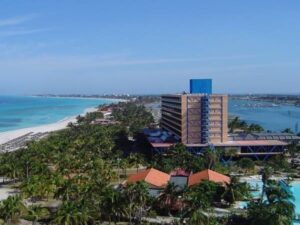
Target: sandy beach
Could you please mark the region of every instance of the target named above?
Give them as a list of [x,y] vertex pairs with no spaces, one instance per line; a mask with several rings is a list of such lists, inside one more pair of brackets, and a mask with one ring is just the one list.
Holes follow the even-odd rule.
[[[59,121],[55,123],[34,127],[20,129],[11,131],[3,132],[0,133],[0,145],[17,138],[32,132],[33,134],[40,133],[50,132],[60,130],[66,128],[69,123],[72,122],[76,122],[76,117],[78,116],[72,116]],[[96,108],[89,108],[85,110],[86,111],[82,114],[82,116],[89,112],[93,112],[97,110]]]

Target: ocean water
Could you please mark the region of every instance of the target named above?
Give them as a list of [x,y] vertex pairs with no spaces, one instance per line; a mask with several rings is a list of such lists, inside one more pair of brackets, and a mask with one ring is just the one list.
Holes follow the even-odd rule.
[[8,131],[13,130],[24,128],[39,126],[57,122],[68,117],[78,115],[84,112],[87,108],[95,107],[99,105],[111,103],[116,100],[102,99],[91,99],[69,98],[58,98],[38,97],[16,96],[0,96],[0,132]]
[[272,105],[269,103],[259,102],[244,100],[235,100],[229,99],[229,115],[239,116],[243,120],[247,121],[249,123],[256,123],[262,125],[266,130],[277,131],[282,131],[283,129],[290,128],[298,133],[300,130],[297,126],[300,127],[300,107],[290,106],[286,105],[282,105],[275,107],[249,107],[249,105],[261,104]]

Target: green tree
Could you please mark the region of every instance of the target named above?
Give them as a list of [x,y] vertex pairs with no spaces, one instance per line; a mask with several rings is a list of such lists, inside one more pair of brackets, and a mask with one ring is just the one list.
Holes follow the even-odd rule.
[[223,193],[223,188],[216,183],[209,181],[202,181],[201,183],[193,186],[189,188],[185,194],[186,211],[190,211],[188,210],[194,211],[198,209],[207,209],[211,207],[215,201],[219,201],[221,198],[221,193]]
[[247,132],[263,132],[264,130],[264,129],[261,125],[257,124],[250,124],[247,129]]
[[128,160],[131,165],[134,165],[137,171],[138,174],[139,168],[139,167],[145,163],[144,160],[143,156],[141,154],[137,153],[131,153],[129,156]]
[[251,197],[251,195],[250,186],[246,183],[240,183],[237,177],[232,177],[230,183],[226,185],[225,191],[223,195],[224,200],[231,204],[235,203],[235,201],[242,201]]
[[55,214],[54,217],[53,222],[58,225],[87,225],[89,220],[91,220],[91,216],[89,215],[89,211],[86,206],[80,204],[76,204],[73,202],[69,201],[67,202],[63,202],[63,203]]
[[125,188],[124,193],[124,197],[125,201],[127,204],[127,211],[129,216],[129,220],[130,224],[132,224],[132,220],[135,214],[135,219],[139,221],[140,221],[142,214],[146,209],[147,202],[149,199],[148,185],[144,182],[138,182],[136,183],[130,184]]
[[266,200],[258,202],[253,202],[249,204],[248,210],[248,214],[249,220],[251,225],[261,224],[268,225],[293,225],[293,220],[295,213],[295,207],[293,203],[294,197],[291,191],[286,187],[284,187],[276,182],[268,180],[269,181],[265,181],[265,186],[264,191],[266,195]]
[[32,225],[35,225],[39,219],[40,219],[44,216],[48,214],[48,212],[46,208],[42,208],[41,206],[37,205],[33,205],[28,208],[27,209],[27,214],[25,218],[31,221],[32,221]]
[[295,157],[299,150],[298,147],[297,142],[294,141],[288,145],[288,152],[293,160],[294,157],[295,159]]
[[261,198],[260,200],[262,203],[266,192],[266,188],[269,181],[273,172],[273,170],[269,167],[265,167],[262,171],[262,184],[263,182],[262,189]]
[[206,213],[201,209],[197,209],[199,210],[195,210],[192,214],[189,220],[189,224],[192,225],[211,225],[211,221],[210,218],[207,213]]
[[250,170],[253,170],[255,166],[255,163],[249,158],[243,158],[238,161],[238,166],[243,169],[244,169],[246,173]]
[[236,117],[230,121],[228,125],[229,129],[230,134],[231,133],[234,133],[235,131],[235,130],[239,129],[243,130],[247,130],[248,126],[246,122],[245,121],[241,121],[239,117]]
[[103,217],[108,219],[109,223],[110,225],[112,220],[116,224],[119,219],[125,214],[124,207],[124,199],[123,199],[119,190],[115,190],[110,187],[109,187],[107,188],[106,188],[102,195],[102,198],[100,202],[101,206],[100,205],[101,211],[102,213],[103,211]]
[[203,156],[206,170],[207,169],[213,169],[218,162],[219,164],[220,158],[220,157],[217,151],[210,148],[208,148],[204,151]]
[[11,223],[12,220],[17,220],[21,214],[25,209],[25,207],[20,196],[18,195],[13,195],[15,196],[10,196],[5,200],[0,203],[0,218],[1,218],[7,223]]
[[171,211],[172,209],[178,201],[181,192],[175,184],[169,182],[163,191],[160,195],[158,199],[159,204],[161,209],[167,210],[166,211],[168,215],[171,215]]
[[282,129],[282,133],[285,133],[294,134],[293,130],[291,128],[287,128],[283,130]]

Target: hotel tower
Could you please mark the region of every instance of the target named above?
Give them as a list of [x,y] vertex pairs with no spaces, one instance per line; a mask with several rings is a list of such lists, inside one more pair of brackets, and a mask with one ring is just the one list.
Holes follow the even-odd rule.
[[212,79],[192,79],[190,82],[190,93],[176,94],[162,95],[161,101],[162,105],[161,107],[162,111],[161,126],[164,129],[170,132],[185,144],[213,144],[227,142],[228,130],[228,95],[212,94]]

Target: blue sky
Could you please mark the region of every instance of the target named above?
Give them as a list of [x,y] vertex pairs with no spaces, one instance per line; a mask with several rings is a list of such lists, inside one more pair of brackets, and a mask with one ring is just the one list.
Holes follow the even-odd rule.
[[300,75],[300,0],[275,1],[259,0],[246,1],[226,0],[118,0],[64,0],[58,1],[46,0],[40,1],[32,0],[0,0],[0,94],[77,93],[90,94],[97,93],[136,93],[140,94],[177,92],[188,89],[188,78],[214,78],[214,92],[223,93],[299,93]]

